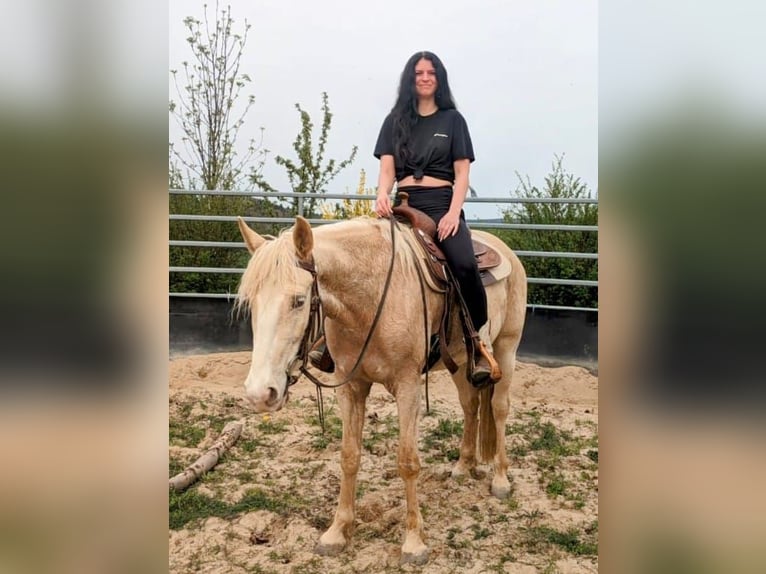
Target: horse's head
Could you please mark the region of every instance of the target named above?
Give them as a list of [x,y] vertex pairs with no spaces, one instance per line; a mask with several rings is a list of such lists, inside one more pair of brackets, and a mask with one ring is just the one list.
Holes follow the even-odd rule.
[[244,384],[247,396],[258,412],[275,411],[281,409],[287,398],[287,388],[290,375],[289,369],[293,367],[309,320],[313,277],[310,272],[298,266],[298,262],[308,262],[312,259],[313,239],[312,231],[306,219],[298,217],[292,233],[286,232],[276,239],[269,242],[253,230],[240,218],[238,222],[241,233],[252,256],[240,283],[238,306],[250,308],[253,337],[253,352],[250,370]]

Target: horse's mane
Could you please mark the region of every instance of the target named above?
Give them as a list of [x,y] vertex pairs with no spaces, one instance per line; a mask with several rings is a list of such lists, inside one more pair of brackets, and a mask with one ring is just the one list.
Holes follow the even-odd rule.
[[[295,263],[295,251],[292,234],[293,227],[282,230],[275,239],[267,241],[253,254],[241,279],[238,289],[238,299],[235,305],[235,312],[239,313],[248,309],[256,294],[266,281],[275,281],[282,285],[294,283],[300,270]],[[349,239],[356,231],[369,232],[376,229],[383,241],[390,236],[388,221],[362,216],[326,225],[313,229],[316,242],[325,239]],[[396,241],[396,255],[404,270],[411,270],[414,274],[413,256],[402,239]]]
[[251,302],[266,280],[275,280],[280,284],[289,284],[295,282],[299,269],[295,264],[295,253],[292,236],[292,228],[287,228],[282,230],[275,239],[266,241],[261,247],[257,249],[251,258],[245,271],[242,276],[238,289],[238,299],[234,308],[238,313],[249,309]]

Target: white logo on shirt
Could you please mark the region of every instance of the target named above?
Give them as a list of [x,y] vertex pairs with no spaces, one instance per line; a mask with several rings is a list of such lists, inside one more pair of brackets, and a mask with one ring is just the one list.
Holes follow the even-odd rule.
[[434,133],[434,137],[442,137],[447,138],[450,137],[446,134],[438,133]]

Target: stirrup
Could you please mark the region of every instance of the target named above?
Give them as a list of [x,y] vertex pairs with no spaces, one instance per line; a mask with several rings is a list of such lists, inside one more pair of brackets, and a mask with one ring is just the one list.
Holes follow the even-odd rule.
[[475,365],[470,377],[471,384],[477,389],[481,389],[487,386],[496,384],[502,377],[502,372],[498,364],[492,355],[487,349],[483,342],[479,342],[476,348],[474,359]]
[[321,337],[315,344],[309,353],[308,358],[312,366],[325,373],[333,373],[335,370],[335,364],[326,345],[325,338]]

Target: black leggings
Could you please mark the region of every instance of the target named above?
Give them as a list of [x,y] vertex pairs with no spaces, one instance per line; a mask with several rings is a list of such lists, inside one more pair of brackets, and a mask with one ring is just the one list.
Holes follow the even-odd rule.
[[[487,322],[487,302],[485,290],[483,286],[474,254],[469,230],[461,209],[458,233],[442,241],[435,240],[443,252],[449,266],[459,285],[474,327],[477,331]],[[442,217],[449,211],[453,193],[451,187],[432,188],[420,186],[406,186],[398,188],[398,191],[407,192],[409,205],[424,212],[433,219],[437,226]],[[397,205],[401,202],[397,198],[393,205]]]

